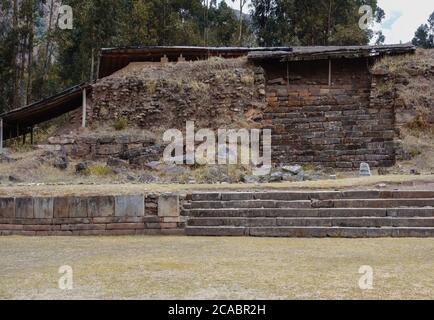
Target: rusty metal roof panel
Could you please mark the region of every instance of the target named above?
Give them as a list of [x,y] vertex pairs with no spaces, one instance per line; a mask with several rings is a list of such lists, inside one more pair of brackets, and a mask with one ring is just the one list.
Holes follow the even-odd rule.
[[136,47],[106,48],[101,49],[101,53],[98,76],[100,78],[108,76],[125,67],[132,62],[159,62],[162,57],[166,56],[171,61],[176,61],[182,55],[185,59],[190,61],[201,60],[214,56],[219,56],[227,58],[234,58],[243,56],[247,56],[249,52],[255,52],[264,51],[271,52],[278,51],[289,52],[293,49],[289,47],[264,48],[258,47],[206,47],[184,46],[140,46]]
[[92,90],[92,85],[83,83],[72,87],[55,95],[23,107],[6,112],[0,115],[3,120],[4,130],[3,136],[5,140],[18,136],[17,127],[21,128],[21,131],[40,123],[53,119],[61,115],[79,108],[82,104],[82,93],[83,89]]
[[248,56],[249,60],[255,61],[268,60],[288,61],[307,60],[316,60],[332,58],[346,58],[369,57],[387,55],[414,53],[416,49],[413,45],[407,44],[401,44],[399,45],[362,46],[325,46],[303,47],[293,47],[292,52],[274,51],[249,52]]

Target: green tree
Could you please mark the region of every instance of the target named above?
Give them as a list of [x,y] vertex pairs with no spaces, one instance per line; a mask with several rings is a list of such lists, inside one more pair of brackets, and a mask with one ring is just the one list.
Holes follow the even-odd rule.
[[412,41],[413,45],[417,46],[418,47],[429,49],[430,48],[434,48],[434,12],[429,16],[428,23],[420,25],[419,27],[415,33],[415,35]]
[[253,7],[252,14],[256,33],[260,44],[269,46],[282,45],[348,45],[367,44],[374,35],[371,29],[360,29],[359,24],[360,17],[359,8],[363,5],[369,5],[373,9],[375,21],[380,22],[384,17],[384,11],[377,4],[377,0],[252,0]]

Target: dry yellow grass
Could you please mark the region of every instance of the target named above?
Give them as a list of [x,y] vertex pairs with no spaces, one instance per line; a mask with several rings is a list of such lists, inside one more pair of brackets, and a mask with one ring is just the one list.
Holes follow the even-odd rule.
[[387,176],[376,176],[360,178],[350,178],[335,180],[323,180],[317,181],[295,182],[260,184],[102,184],[98,185],[94,184],[66,185],[20,185],[0,187],[0,196],[22,196],[20,195],[35,196],[90,195],[102,195],[106,194],[113,195],[135,194],[146,193],[154,193],[177,192],[181,193],[197,191],[236,191],[259,190],[305,190],[328,189],[358,189],[377,188],[379,184],[386,184],[386,189],[402,188],[412,188],[421,189],[434,188],[434,175],[422,175],[418,176],[400,175],[391,175]]
[[[147,237],[55,238],[32,238],[6,237],[0,239],[0,299],[220,299],[432,299],[434,292],[434,243],[431,239],[306,239]],[[70,291],[58,290],[59,267],[67,264],[73,268],[74,289]],[[361,276],[358,272],[363,264],[374,268],[373,290],[361,290],[358,285]]]

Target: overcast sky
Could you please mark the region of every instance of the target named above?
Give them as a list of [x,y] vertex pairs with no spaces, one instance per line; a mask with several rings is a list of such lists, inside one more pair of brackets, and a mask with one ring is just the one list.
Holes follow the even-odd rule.
[[[429,16],[434,10],[434,0],[378,0],[380,7],[386,12],[386,17],[378,28],[381,29],[386,37],[386,44],[393,44],[403,42],[403,43],[411,41],[417,28],[422,24],[426,22]],[[239,0],[236,0],[234,4],[231,0],[226,0],[226,2],[236,9],[239,9]]]

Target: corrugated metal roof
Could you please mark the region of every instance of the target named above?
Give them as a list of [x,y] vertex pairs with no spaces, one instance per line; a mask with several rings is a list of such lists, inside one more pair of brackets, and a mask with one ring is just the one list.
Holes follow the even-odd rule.
[[362,46],[325,46],[303,47],[293,47],[292,52],[276,51],[272,51],[250,52],[248,55],[249,60],[255,61],[268,60],[292,61],[299,60],[316,60],[332,58],[347,58],[368,57],[372,57],[390,54],[390,55],[399,54],[414,53],[416,49],[413,45],[407,44],[401,44],[399,45]]
[[76,109],[82,105],[82,93],[83,89],[92,90],[92,85],[83,83],[72,87],[55,95],[23,107],[1,114],[0,116],[3,120],[3,134],[4,140],[10,139],[18,136],[23,133],[28,132],[31,127],[38,124],[55,118],[61,115]]
[[202,60],[214,56],[221,56],[227,58],[234,58],[242,56],[247,56],[249,52],[254,52],[265,51],[270,52],[277,51],[288,52],[292,50],[290,47],[284,47],[266,48],[256,47],[252,48],[246,47],[205,47],[183,46],[146,46],[142,47],[105,48],[101,50],[101,55],[100,60],[98,77],[101,78],[108,76],[125,67],[132,62],[143,62],[147,61],[154,62],[159,62],[164,55],[171,61],[176,61],[182,55],[187,61]]

